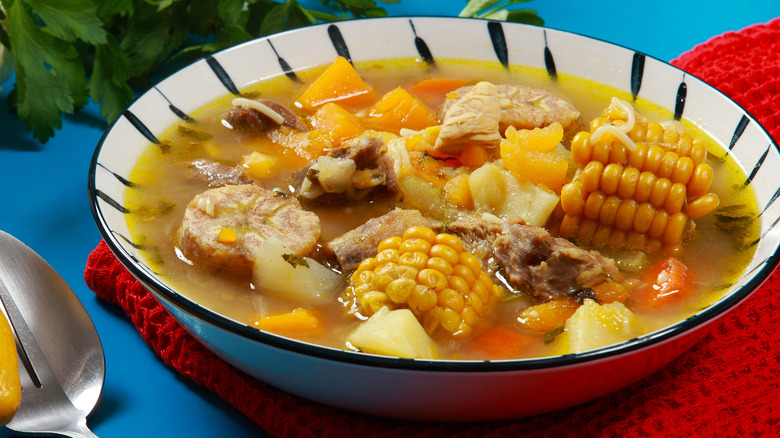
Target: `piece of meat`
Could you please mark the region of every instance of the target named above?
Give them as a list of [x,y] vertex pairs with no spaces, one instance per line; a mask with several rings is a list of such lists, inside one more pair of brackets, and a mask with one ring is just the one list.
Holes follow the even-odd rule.
[[393,158],[389,155],[381,137],[371,136],[361,139],[356,145],[337,148],[325,155],[311,161],[305,166],[293,173],[292,185],[299,196],[307,202],[320,205],[338,205],[351,202],[399,198],[401,193],[399,182],[395,173]]
[[463,246],[465,251],[473,254],[482,260],[483,266],[488,273],[495,273],[498,269],[498,265],[493,255],[493,243],[503,232],[508,225],[506,221],[491,215],[484,215],[483,217],[471,216],[463,216],[454,221],[442,223],[441,226],[435,226],[434,230],[438,232],[452,234],[456,236],[463,242]]
[[489,148],[493,148],[499,145],[503,131],[499,131],[499,124],[502,114],[497,86],[491,83],[482,81],[466,90],[458,89],[463,92],[458,99],[450,99],[451,103],[442,114],[441,119],[441,129],[434,145],[435,149],[443,153],[454,154],[459,152],[468,145],[473,144]]
[[298,131],[307,132],[308,130],[295,113],[280,103],[267,99],[263,99],[254,101],[246,98],[238,98],[233,101],[233,106],[226,116],[225,121],[236,130],[258,134],[262,133],[279,126],[287,126]]
[[494,242],[494,253],[506,276],[511,285],[519,290],[527,291],[544,300],[549,300],[565,296],[574,296],[582,291],[617,275],[618,270],[614,261],[597,252],[581,249],[565,239],[554,237],[542,228],[526,225],[516,224],[508,227]]
[[[581,114],[574,105],[567,101],[548,91],[519,85],[501,85],[495,85],[495,91],[500,107],[499,133],[504,133],[508,126],[513,126],[518,129],[529,129],[545,127],[556,121],[560,123],[566,132],[570,132],[577,128]],[[459,97],[447,98],[438,111],[440,120],[444,120],[447,114],[469,95],[475,86],[466,86],[455,90],[454,94]]]
[[[180,227],[176,235],[176,242],[183,256],[195,264],[215,272],[242,275],[250,275],[254,263],[253,254],[269,237],[279,238],[298,256],[310,254],[320,236],[320,224],[317,214],[303,210],[297,200],[288,196],[280,196],[276,193],[252,184],[226,186],[208,190],[196,196],[187,207]],[[224,229],[233,229],[237,234],[234,242],[219,238]]]
[[431,223],[418,210],[406,210],[397,208],[382,216],[371,219],[359,226],[335,238],[324,244],[325,249],[333,253],[344,272],[356,269],[363,260],[370,257],[376,256],[379,243],[389,237],[402,235],[407,228],[414,226],[420,226],[431,227]]
[[190,180],[206,183],[208,188],[216,188],[231,185],[250,184],[253,182],[251,178],[245,175],[242,169],[237,166],[230,166],[217,162],[211,161],[204,159],[199,159],[191,161],[188,165],[190,172],[188,176]]

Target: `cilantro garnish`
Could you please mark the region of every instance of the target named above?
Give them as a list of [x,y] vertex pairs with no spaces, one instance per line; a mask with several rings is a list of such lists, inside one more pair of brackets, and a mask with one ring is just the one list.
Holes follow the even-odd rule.
[[293,267],[296,268],[299,266],[303,266],[304,267],[309,268],[308,262],[305,258],[298,256],[294,254],[289,253],[284,255],[283,253],[282,258]]

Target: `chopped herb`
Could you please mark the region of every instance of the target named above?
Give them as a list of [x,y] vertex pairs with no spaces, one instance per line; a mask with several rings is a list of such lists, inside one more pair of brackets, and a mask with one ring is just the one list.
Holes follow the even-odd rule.
[[303,266],[304,267],[309,268],[309,264],[305,258],[298,256],[294,254],[283,254],[282,257],[285,261],[295,268],[299,266]]
[[205,141],[213,137],[212,134],[202,131],[195,130],[179,124],[178,130],[181,135],[185,137],[201,141]]
[[548,332],[544,334],[544,344],[548,344],[554,341],[557,335],[562,334],[565,330],[565,326],[561,326]]

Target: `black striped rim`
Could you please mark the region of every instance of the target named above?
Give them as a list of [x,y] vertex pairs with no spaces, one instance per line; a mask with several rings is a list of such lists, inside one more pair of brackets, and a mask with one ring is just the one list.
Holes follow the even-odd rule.
[[[124,236],[112,231],[102,212],[101,201],[125,215],[131,212],[94,185],[97,166],[110,172],[121,182],[129,187],[133,184],[97,161],[108,136],[117,120],[115,120],[101,138],[91,161],[88,185],[93,215],[106,242],[126,268],[148,287],[183,311],[216,326],[269,345],[296,352],[350,363],[397,368],[442,371],[495,371],[533,369],[575,364],[642,348],[649,343],[660,342],[680,334],[721,314],[742,300],[765,280],[779,262],[780,254],[777,250],[741,277],[739,281],[746,281],[738,293],[734,293],[722,301],[682,322],[644,337],[594,351],[549,358],[491,362],[481,361],[465,362],[432,361],[378,357],[310,345],[266,333],[228,319],[179,295],[159,279],[148,274],[154,272],[124,249],[118,238],[135,248],[142,248]],[[509,67],[509,50],[503,26],[523,25],[487,21],[488,32],[497,58],[505,67]],[[347,44],[337,24],[327,24],[289,32],[307,32],[324,26],[336,52],[352,62]],[[641,91],[646,55],[634,51],[631,68],[630,89],[635,99]],[[211,55],[204,59],[220,81],[231,94],[241,95],[224,67]],[[133,112],[126,110],[122,114],[150,143],[159,144],[159,140]],[[678,87],[675,102],[675,119],[679,120],[683,114],[687,98],[687,87],[684,71],[683,78]],[[415,46],[426,64],[435,65],[435,59],[426,43],[418,36],[411,20],[406,19],[412,26]],[[743,112],[737,124],[729,149],[734,148],[751,121],[769,137],[765,130]],[[547,43],[547,32],[556,30],[543,28],[545,40],[543,49],[546,69],[551,78],[558,78],[552,52]],[[771,143],[754,166],[744,185],[750,185],[760,170],[771,149],[778,147]],[[274,48],[280,68],[291,80],[298,81],[295,73]],[[168,100],[170,110],[185,121],[187,116]],[[762,214],[780,195],[779,188],[762,209]],[[764,234],[774,230],[780,222],[779,217]],[[396,18],[379,18],[370,20],[399,20]],[[264,38],[272,45],[273,36]]]
[[168,108],[179,118],[189,123],[194,123],[195,120],[177,107],[172,103],[164,93],[156,87],[152,88],[159,93],[168,103]]
[[298,83],[302,82],[285,59],[280,56],[275,47],[270,39],[267,39],[268,43],[274,53],[275,54],[280,67],[286,76],[294,82]]
[[743,114],[739,121],[728,146],[728,150],[733,150],[733,149],[737,142],[741,137],[749,123],[749,119]]
[[226,71],[218,61],[211,55],[204,57],[208,65],[226,89],[233,95],[240,96],[241,94],[232,79]]
[[678,87],[675,101],[674,116],[674,120],[681,120],[684,110],[687,99],[687,85],[683,80]]
[[636,100],[640,91],[643,77],[644,73],[644,68],[646,56],[638,52],[635,52],[632,59],[631,77],[630,82],[631,93],[634,100]]
[[327,26],[327,32],[332,44],[336,51],[338,55],[343,57],[351,63],[352,63],[352,59],[349,52],[346,42],[344,39],[338,26],[333,24]]
[[430,50],[428,46],[424,40],[417,35],[413,20],[409,19],[409,23],[412,29],[414,36],[414,43],[417,50],[419,54],[422,58],[425,63],[432,67],[436,67],[436,63]]

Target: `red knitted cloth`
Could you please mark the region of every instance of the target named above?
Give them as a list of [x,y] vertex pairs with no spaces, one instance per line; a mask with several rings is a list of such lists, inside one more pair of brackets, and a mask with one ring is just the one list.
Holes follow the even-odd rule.
[[[99,297],[122,307],[150,346],[169,365],[198,384],[206,387],[237,408],[272,436],[333,437],[360,436],[513,436],[536,437],[571,436],[780,436],[780,272],[775,272],[769,281],[734,311],[717,322],[705,338],[687,353],[655,374],[620,391],[581,406],[534,417],[484,423],[430,424],[374,418],[312,403],[268,386],[235,369],[197,342],[162,307],[120,264],[103,241],[88,258],[85,274],[86,283]],[[780,140],[780,18],[766,23],[718,36],[686,53],[671,63],[706,81],[733,98],[761,122],[776,140]]]

